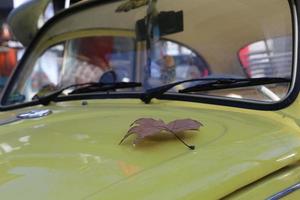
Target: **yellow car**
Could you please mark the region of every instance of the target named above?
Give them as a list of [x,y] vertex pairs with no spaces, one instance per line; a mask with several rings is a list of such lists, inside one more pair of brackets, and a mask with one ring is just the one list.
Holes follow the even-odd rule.
[[25,45],[29,44],[27,50],[8,83],[1,98],[0,115],[0,199],[52,200],[87,199],[115,200],[120,199],[137,200],[152,200],[247,199],[300,199],[300,100],[298,96],[300,87],[300,71],[298,61],[298,32],[299,0],[122,0],[82,1],[58,13],[43,25],[33,38],[38,25],[42,24],[40,14],[54,6],[45,0],[30,2],[12,13],[9,20],[13,30],[19,27],[15,35],[23,35],[19,39]]

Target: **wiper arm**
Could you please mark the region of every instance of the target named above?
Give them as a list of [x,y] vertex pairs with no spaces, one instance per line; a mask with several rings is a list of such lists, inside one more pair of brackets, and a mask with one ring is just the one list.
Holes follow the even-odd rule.
[[232,88],[245,87],[261,85],[267,84],[282,83],[290,82],[291,80],[286,78],[266,77],[263,78],[251,78],[247,79],[225,78],[209,78],[191,79],[177,82],[150,89],[145,92],[141,97],[141,100],[147,104],[150,103],[153,98],[155,98],[159,97],[172,88],[178,85],[189,82],[202,82],[194,86],[183,89],[178,91],[179,93],[183,93],[203,91],[222,89]]
[[67,89],[76,88],[71,92],[68,94],[76,94],[92,92],[98,92],[111,91],[111,90],[128,88],[141,87],[142,85],[143,84],[136,82],[124,82],[106,83],[102,83],[88,82],[90,83],[76,84],[70,85],[43,96],[39,96],[39,91],[34,97],[35,100],[36,98],[40,104],[45,105],[45,106],[50,104],[50,102],[54,100]]

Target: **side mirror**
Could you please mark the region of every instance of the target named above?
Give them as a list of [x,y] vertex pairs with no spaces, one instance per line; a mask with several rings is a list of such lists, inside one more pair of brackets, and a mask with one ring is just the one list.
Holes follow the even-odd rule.
[[39,29],[38,24],[38,22],[41,16],[44,12],[50,0],[34,0],[27,2],[15,9],[9,14],[8,19],[8,23],[13,34],[17,40],[21,42],[24,46],[28,46],[31,41]]

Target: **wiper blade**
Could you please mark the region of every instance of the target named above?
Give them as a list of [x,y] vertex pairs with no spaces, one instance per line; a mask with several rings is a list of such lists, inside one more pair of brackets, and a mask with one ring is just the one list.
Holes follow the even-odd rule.
[[137,82],[117,82],[113,83],[96,83],[82,87],[77,88],[68,94],[79,94],[93,92],[97,92],[112,91],[116,89],[123,89],[130,88],[141,87],[142,85],[141,83]]
[[140,87],[143,85],[142,84],[138,82],[122,82],[104,83],[88,82],[90,83],[76,84],[70,85],[43,96],[39,96],[39,91],[34,97],[35,100],[36,98],[40,104],[44,105],[48,105],[66,90],[73,88],[77,88],[68,94],[76,94],[92,92],[99,92],[112,91],[110,90],[129,88]]
[[141,96],[141,100],[147,104],[150,103],[153,98],[155,98],[159,97],[169,90],[176,86],[184,83],[193,82],[200,82],[200,83],[194,86],[183,89],[178,91],[180,93],[196,92],[203,91],[222,89],[234,88],[254,86],[267,84],[282,83],[290,82],[291,80],[287,78],[265,77],[263,78],[250,78],[246,79],[238,78],[209,78],[191,79],[177,82],[150,89],[148,90]]
[[263,78],[258,78],[240,79],[218,80],[207,83],[198,84],[194,86],[186,88],[182,90],[179,90],[179,93],[183,93],[196,92],[214,90],[225,89],[232,88],[249,87],[253,86],[269,84],[282,83],[290,82],[290,79],[283,78],[265,77]]

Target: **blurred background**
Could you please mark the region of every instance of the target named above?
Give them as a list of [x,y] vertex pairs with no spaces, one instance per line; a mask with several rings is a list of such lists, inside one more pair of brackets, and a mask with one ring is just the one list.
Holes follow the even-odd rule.
[[[232,61],[229,59],[222,59],[218,57],[225,52],[223,48],[219,48],[220,45],[215,45],[214,50],[209,55],[214,62],[206,62],[207,56],[202,56],[202,52],[195,52],[187,46],[174,42],[176,39],[163,41],[159,44],[160,48],[164,47],[163,51],[168,55],[167,59],[171,65],[176,64],[176,80],[190,79],[196,77],[203,77],[212,75],[212,73],[219,78],[225,74],[236,74],[236,72],[247,78],[274,77],[289,77],[291,73],[291,68],[293,60],[293,56],[292,47],[293,39],[291,34],[277,34],[276,37],[272,35],[258,40],[251,40],[238,48],[227,54],[231,56],[235,67],[233,72],[226,68],[219,67],[224,65],[224,60]],[[17,41],[11,33],[7,24],[7,18],[10,12],[15,8],[21,8],[22,4],[31,1],[42,1],[40,0],[1,0],[0,7],[0,95],[6,83],[22,56],[25,50],[21,43]],[[55,56],[59,57],[64,49],[60,44],[47,53],[41,57],[37,70],[39,79],[41,79],[40,84],[44,84],[44,80],[56,80],[53,75],[53,71],[49,70],[48,65],[55,66],[49,62],[48,56]],[[72,4],[85,0],[48,0],[49,2],[43,13],[39,18],[37,28],[42,27],[44,23],[56,14],[56,13],[68,8]],[[107,45],[110,52],[107,54],[118,55],[114,52],[122,52],[118,49],[125,49],[134,45],[132,40],[124,40],[124,38],[111,37],[109,38],[98,38],[98,43],[103,43],[103,40],[108,41]],[[154,82],[160,79],[160,63],[153,63],[157,65],[152,67],[151,76],[153,79],[151,83],[153,87],[161,82]],[[86,51],[88,56],[94,57],[96,51],[91,48],[91,44],[98,44],[92,40],[73,41],[74,45],[80,42],[84,43],[89,47]],[[131,80],[127,70],[120,67],[115,70],[120,73],[123,78],[117,81],[127,81]],[[117,66],[116,62],[121,64],[120,57],[112,56],[109,62]],[[198,44],[211,48],[210,40],[204,37],[203,41]],[[248,16],[252,16],[252,10],[245,7],[243,15]],[[252,20],[248,23],[240,23],[241,27],[252,26]],[[224,40],[225,37],[219,37],[221,41],[230,46],[232,44]],[[289,16],[289,12],[281,12],[283,17]],[[231,29],[226,28],[226,33],[231,36]],[[214,69],[220,71],[212,71],[209,66],[218,66]],[[278,24],[269,30],[277,30]],[[94,45],[98,50],[100,46]],[[203,33],[204,29],[198,28]],[[236,24],[241,22],[237,19]],[[119,65],[125,67],[124,63]],[[134,62],[129,59],[129,63]],[[232,66],[232,63],[226,66]],[[218,42],[213,41],[213,44]],[[239,31],[241,29],[235,28]],[[82,48],[85,49],[83,44]]]
[[[9,77],[13,71],[16,66],[18,62],[21,58],[25,49],[22,44],[15,40],[14,36],[11,33],[7,24],[7,18],[9,14],[13,9],[18,7],[31,0],[1,0],[0,7],[0,95]],[[43,22],[45,22],[61,10],[68,8],[72,4],[73,4],[78,2],[82,0],[49,0],[49,4],[44,14],[43,18]]]

